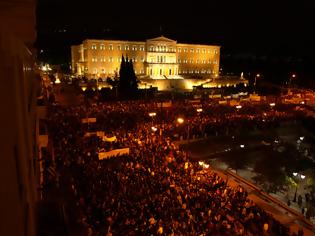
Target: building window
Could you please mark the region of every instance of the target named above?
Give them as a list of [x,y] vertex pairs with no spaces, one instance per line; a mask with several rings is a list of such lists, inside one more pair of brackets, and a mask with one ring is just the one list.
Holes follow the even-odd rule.
[[137,58],[135,56],[133,59],[133,62],[137,62]]
[[178,62],[179,63],[181,63],[181,59],[179,57]]
[[177,50],[180,54],[181,51],[181,48],[177,48]]
[[190,62],[191,64],[194,63],[193,59],[190,59]]
[[121,50],[121,45],[118,45],[117,48],[120,52]]
[[144,46],[140,46],[140,51],[144,51]]
[[214,54],[218,54],[218,52],[215,48],[214,53]]
[[105,50],[105,45],[104,44],[100,44],[100,50]]
[[192,47],[190,50],[191,53],[194,53],[194,49]]
[[125,50],[129,50],[129,45],[125,45]]
[[198,60],[197,58],[196,63],[199,64],[199,59]]
[[144,62],[144,58],[142,56],[141,58],[141,62]]
[[203,60],[202,63],[205,64],[206,64],[206,60]]
[[137,49],[136,45],[133,45],[132,48],[133,51],[136,51]]
[[196,53],[200,53],[200,49],[198,47],[196,50]]
[[188,49],[186,48],[184,48],[184,52],[187,53],[188,51]]
[[214,59],[213,64],[217,64],[217,60],[215,60]]
[[103,74],[104,72],[105,74],[105,69],[104,68],[101,70]]
[[142,68],[140,71],[140,74],[144,74],[144,70]]
[[97,62],[97,58],[95,57],[93,57],[92,60],[92,62]]
[[91,48],[92,50],[96,50],[97,48],[96,44],[92,44]]
[[211,49],[208,49],[208,53],[211,53]]
[[109,46],[109,50],[113,50],[113,45],[111,43]]
[[206,53],[206,49],[204,47],[202,50],[202,53]]
[[211,64],[211,60],[209,58],[208,63],[209,64]]
[[97,68],[94,68],[93,71],[94,74],[97,74]]
[[151,52],[155,49],[154,48],[153,46],[150,46],[150,50]]
[[113,58],[111,56],[109,59],[109,62],[113,62]]

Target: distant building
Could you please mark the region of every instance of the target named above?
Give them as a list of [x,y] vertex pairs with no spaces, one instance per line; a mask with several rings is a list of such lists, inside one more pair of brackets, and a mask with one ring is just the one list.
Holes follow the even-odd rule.
[[85,76],[89,78],[104,78],[108,76],[112,76],[119,72],[122,55],[133,61],[135,73],[141,78],[160,79],[172,79],[191,78],[195,76],[199,78],[203,77],[208,78],[217,77],[219,73],[220,57],[220,46],[193,44],[183,44],[171,39],[162,36],[155,38],[146,40],[145,42],[139,41],[99,40],[90,39],[84,40],[82,44],[71,47],[71,58],[72,72],[79,76]]

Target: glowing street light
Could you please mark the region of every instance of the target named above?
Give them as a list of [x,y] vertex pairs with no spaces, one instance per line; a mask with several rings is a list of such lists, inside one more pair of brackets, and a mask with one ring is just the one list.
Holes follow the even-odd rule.
[[269,107],[273,107],[277,104],[273,103],[268,104],[271,106]]
[[82,87],[82,91],[85,91],[87,88],[86,87]]
[[154,133],[155,132],[157,131],[157,128],[152,126],[151,129]]
[[184,119],[182,118],[178,118],[177,121],[180,125],[181,124],[184,122]]
[[237,109],[241,109],[243,107],[241,105],[237,105],[236,108]]
[[301,174],[301,176],[300,174],[301,179],[305,179],[306,176]]
[[203,167],[204,163],[203,161],[199,161],[198,163],[201,167],[202,165]]
[[156,116],[156,113],[155,112],[151,112],[150,111],[149,116],[152,117]]
[[293,172],[293,175],[296,177],[298,174],[299,173]]
[[304,136],[299,137],[300,140],[303,141],[304,140]]
[[199,113],[203,111],[203,109],[201,108],[199,108],[195,110]]
[[246,146],[242,144],[241,143],[240,148],[244,148]]
[[102,88],[102,86],[98,86],[98,90],[101,90]]

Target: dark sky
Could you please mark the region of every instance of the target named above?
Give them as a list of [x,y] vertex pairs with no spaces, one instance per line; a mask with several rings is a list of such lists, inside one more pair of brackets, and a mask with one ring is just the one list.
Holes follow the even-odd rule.
[[[250,1],[238,0],[222,1],[198,1],[188,0],[188,2],[172,0],[149,1],[97,0],[82,1],[74,0],[38,0],[38,11],[37,18],[38,36],[37,47],[45,49],[59,56],[69,50],[68,46],[74,43],[79,43],[86,38],[100,38],[135,39],[142,40],[159,35],[161,25],[163,34],[180,42],[215,44],[222,45],[223,53],[255,53],[261,55],[280,55],[297,57],[313,55],[315,38],[315,9],[311,1],[283,1],[279,0],[269,1],[254,0]],[[65,29],[67,32],[58,32]]]

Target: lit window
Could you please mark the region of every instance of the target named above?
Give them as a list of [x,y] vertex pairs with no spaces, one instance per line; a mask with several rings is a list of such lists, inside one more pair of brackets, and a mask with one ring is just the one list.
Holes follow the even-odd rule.
[[202,53],[206,53],[206,49],[204,47],[202,50]]
[[105,69],[103,67],[102,72],[103,73],[105,73]]
[[187,53],[188,51],[188,49],[186,48],[184,48],[184,52]]
[[109,59],[109,62],[113,62],[113,58],[111,56]]
[[118,45],[117,48],[120,52],[121,49],[121,45]]
[[104,50],[105,49],[105,45],[104,44],[100,44],[100,50]]
[[144,74],[144,70],[142,68],[140,71],[140,74]]
[[194,49],[192,47],[190,50],[191,53],[194,53]]
[[177,51],[180,52],[181,52],[181,48],[178,48]]
[[153,46],[150,46],[150,50],[151,52],[155,49],[154,48]]
[[96,44],[92,44],[91,48],[92,50],[96,50],[97,48]]
[[134,44],[132,47],[133,52],[134,51],[138,50],[137,49],[137,48]]
[[129,50],[129,45],[125,45],[125,50]]
[[92,62],[97,62],[97,58],[95,57],[93,57],[92,60]]
[[208,49],[208,53],[211,53],[211,49]]
[[202,63],[205,64],[206,64],[206,60],[203,60]]
[[218,54],[218,52],[215,48],[214,53],[214,54]]
[[140,46],[140,51],[144,51],[144,46]]
[[178,62],[179,63],[181,63],[181,59],[179,57]]
[[141,58],[141,62],[144,62],[144,58],[142,56]]
[[135,58],[137,57],[133,58],[133,62],[137,62],[137,58]]
[[199,64],[199,59],[198,60],[197,58],[196,63]]
[[209,58],[208,63],[209,64],[211,64],[211,60]]
[[213,64],[217,64],[217,60],[215,60],[214,59]]
[[97,68],[94,68],[93,71],[94,74],[97,74]]
[[200,49],[198,47],[196,50],[196,53],[200,53]]
[[111,43],[109,46],[109,50],[113,50],[113,45]]
[[190,59],[190,63],[192,64],[194,62],[193,59]]

